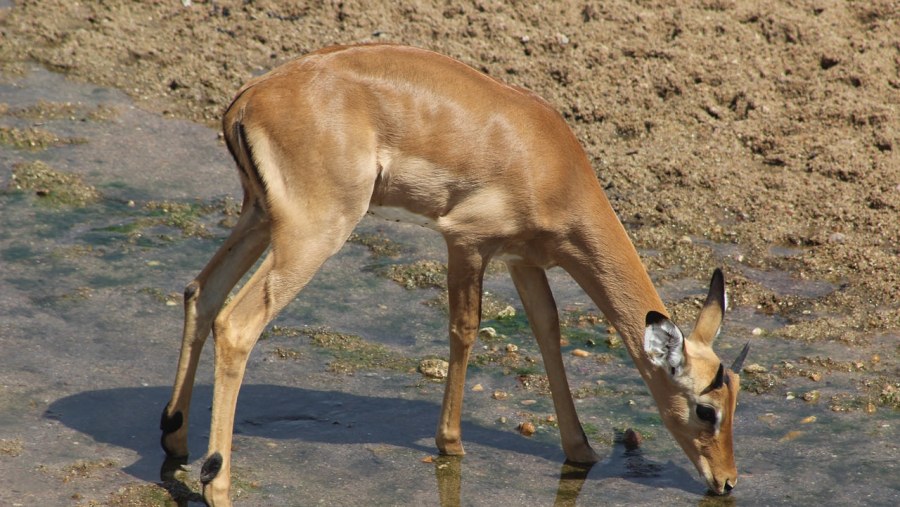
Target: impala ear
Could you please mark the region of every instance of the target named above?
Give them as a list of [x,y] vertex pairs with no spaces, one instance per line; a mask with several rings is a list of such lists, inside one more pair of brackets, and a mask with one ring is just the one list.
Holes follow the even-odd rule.
[[646,325],[643,342],[644,350],[652,364],[665,370],[673,377],[678,377],[682,375],[685,364],[684,341],[683,333],[672,321],[660,313],[651,310],[646,317]]
[[725,290],[724,277],[721,269],[717,268],[713,273],[707,298],[699,315],[695,326],[691,334],[690,339],[695,340],[710,346],[714,340],[718,335],[727,305],[727,296]]

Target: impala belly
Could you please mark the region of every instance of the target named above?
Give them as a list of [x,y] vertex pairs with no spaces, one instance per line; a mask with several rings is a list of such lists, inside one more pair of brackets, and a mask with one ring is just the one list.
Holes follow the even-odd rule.
[[423,215],[417,214],[401,207],[369,205],[368,214],[382,218],[388,221],[409,223],[419,225],[430,229],[437,230],[435,223],[432,219]]

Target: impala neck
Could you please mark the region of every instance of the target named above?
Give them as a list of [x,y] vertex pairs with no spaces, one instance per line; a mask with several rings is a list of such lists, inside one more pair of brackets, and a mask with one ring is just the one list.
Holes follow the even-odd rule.
[[651,381],[660,371],[651,364],[643,350],[643,337],[648,311],[657,311],[667,315],[665,307],[625,230],[598,186],[598,194],[592,201],[597,203],[585,221],[575,228],[568,242],[568,261],[559,263],[577,282],[585,291],[620,335],[637,368],[653,392],[658,383]]

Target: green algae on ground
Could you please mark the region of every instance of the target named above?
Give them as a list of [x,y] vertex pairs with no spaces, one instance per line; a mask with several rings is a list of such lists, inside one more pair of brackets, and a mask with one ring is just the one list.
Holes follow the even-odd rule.
[[180,230],[184,236],[207,238],[213,235],[199,219],[213,212],[214,207],[204,203],[180,203],[169,201],[150,201],[143,208],[151,213],[145,223],[149,226],[156,225],[163,225]]
[[[138,208],[134,203],[130,203],[128,209],[123,212],[125,218],[119,223],[103,227],[95,230],[100,232],[124,235],[130,243],[149,242],[147,232],[151,228],[164,227],[177,230],[183,239],[191,237],[205,239],[213,238],[215,234],[209,224],[211,215],[218,213],[224,217],[217,225],[225,229],[229,228],[229,219],[239,215],[238,205],[232,198],[226,198],[200,202],[151,201]],[[156,230],[155,239],[165,244],[173,242],[175,238]]]
[[440,262],[428,260],[422,260],[409,264],[401,264],[391,265],[387,270],[387,274],[388,278],[398,283],[406,289],[425,288],[435,288],[446,289],[447,266]]
[[45,163],[40,161],[14,164],[11,177],[6,186],[6,191],[33,191],[35,195],[52,204],[76,207],[82,207],[99,202],[102,197],[101,193],[94,187],[84,182],[80,175],[65,173],[55,170]]
[[18,457],[22,452],[24,447],[23,443],[20,439],[16,438],[14,439],[0,439],[0,455],[11,457]]
[[19,149],[31,151],[41,151],[56,146],[71,144],[85,144],[86,140],[79,138],[69,138],[61,137],[49,131],[35,127],[31,127],[24,129],[0,126],[0,145],[4,145]]
[[[415,371],[418,362],[413,359],[392,351],[383,345],[369,342],[359,336],[335,332],[322,328],[298,328],[274,326],[264,334],[262,338],[273,336],[291,337],[304,336],[309,338],[311,344],[327,351],[333,358],[329,365],[329,370],[336,373],[351,374],[360,370],[385,370],[405,372]],[[299,350],[283,347],[276,347],[274,354],[278,357],[284,359],[296,359],[303,355]]]
[[384,235],[380,234],[369,234],[353,232],[348,239],[348,242],[365,246],[373,256],[381,258],[384,257],[398,257],[405,249],[403,246]]
[[0,114],[11,116],[16,118],[41,121],[54,120],[87,121],[110,121],[120,114],[116,108],[100,104],[92,108],[81,103],[63,102],[52,102],[40,100],[37,103],[19,108],[4,108],[0,104]]

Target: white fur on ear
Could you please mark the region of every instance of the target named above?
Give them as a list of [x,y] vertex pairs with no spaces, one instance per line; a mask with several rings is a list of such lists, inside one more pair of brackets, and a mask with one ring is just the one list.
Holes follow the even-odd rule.
[[678,327],[666,317],[656,312],[650,312],[647,316],[647,326],[645,330],[643,343],[645,352],[652,363],[656,366],[662,368],[674,377],[680,376],[683,372],[685,360],[684,353],[684,336]]

